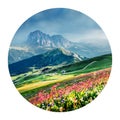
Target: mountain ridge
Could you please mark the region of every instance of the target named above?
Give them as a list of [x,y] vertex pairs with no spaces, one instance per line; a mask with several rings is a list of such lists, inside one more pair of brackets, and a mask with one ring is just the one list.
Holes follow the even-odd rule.
[[37,30],[32,32],[28,35],[28,37],[26,43],[26,45],[30,47],[30,46],[33,47],[33,46],[38,47],[55,47],[53,48],[57,47],[55,48],[60,47],[62,47],[60,46],[66,47],[70,46],[71,42],[65,38],[61,35],[54,35],[50,36],[49,34],[44,33],[39,30]]
[[91,44],[79,42],[78,43],[72,42],[69,40],[65,38],[61,35],[51,35],[44,33],[39,30],[35,30],[37,31],[30,32],[26,41],[22,43],[24,44],[20,46],[22,47],[20,48],[19,44],[17,49],[17,46],[12,46],[11,45],[12,49],[10,47],[8,58],[9,58],[8,60],[9,64],[17,62],[21,60],[23,60],[33,56],[41,54],[46,53],[46,52],[56,48],[63,48],[72,52],[76,54],[87,58],[91,58],[97,56],[105,54],[107,54],[111,53],[111,50],[109,44],[107,47],[97,46]]
[[56,49],[49,51],[44,54],[37,55],[21,61],[14,63],[9,65],[9,70],[11,75],[15,74],[19,74],[24,73],[28,71],[29,71],[29,69],[33,67],[37,68],[41,68],[46,66],[50,66],[62,64],[70,64],[76,62],[82,61],[85,58],[82,58],[82,57],[78,59],[79,58],[75,56],[74,53],[66,51],[62,48],[56,48]]

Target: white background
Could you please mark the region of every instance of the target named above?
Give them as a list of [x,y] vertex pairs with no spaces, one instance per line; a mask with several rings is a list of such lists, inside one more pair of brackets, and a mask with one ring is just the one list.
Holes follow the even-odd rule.
[[[39,119],[50,120],[72,120],[76,119],[91,120],[120,120],[120,77],[119,79],[120,71],[120,42],[119,44],[120,38],[120,5],[119,0],[1,0],[0,3],[0,80],[0,120],[35,120]],[[105,33],[111,45],[112,50],[113,54],[113,66],[111,75],[108,83],[105,88],[102,92],[93,102],[82,108],[71,112],[63,113],[57,113],[45,111],[38,108],[32,105],[23,98],[18,92],[11,81],[8,70],[8,62],[7,64],[8,51],[11,40],[17,30],[24,21],[36,13],[49,8],[55,8],[57,7],[63,7],[78,10],[86,14],[92,18],[101,26]]]

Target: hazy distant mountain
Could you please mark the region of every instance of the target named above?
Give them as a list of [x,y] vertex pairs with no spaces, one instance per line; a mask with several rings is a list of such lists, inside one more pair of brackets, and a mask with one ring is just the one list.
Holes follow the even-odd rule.
[[64,65],[73,63],[78,62],[84,60],[84,58],[83,58],[78,55],[71,52],[62,48],[56,48],[56,49],[49,51],[44,54],[39,54],[41,55],[34,56],[30,58],[17,62],[9,65],[9,70],[11,75],[15,75],[17,74],[24,73],[30,70],[31,67],[40,68],[47,66],[52,66],[62,64]]
[[26,42],[26,45],[29,47],[38,47],[36,48],[43,47],[49,47],[51,48],[54,47],[52,48],[65,47],[63,48],[71,46],[71,42],[63,37],[64,36],[59,35],[55,35],[51,36],[42,32],[38,30],[35,31],[30,33]]
[[67,48],[71,46],[72,46],[72,42],[71,42],[62,36],[60,35],[54,35],[50,38],[52,38],[52,42],[54,43],[55,47],[60,47]]
[[[70,46],[71,46],[71,42],[63,37],[64,36],[59,35],[55,35],[51,36],[42,32],[38,30],[37,30],[33,32],[32,32],[28,35],[28,39],[22,44],[24,45],[19,46],[19,44],[17,48],[17,45],[11,47],[9,51],[9,55],[8,60],[9,64],[11,64],[27,58],[40,54],[44,53],[55,48],[57,48],[61,47],[66,48]],[[26,50],[27,48],[27,52]]]
[[26,49],[21,49],[20,47],[20,50],[18,46],[17,48],[15,47],[11,48],[10,48],[8,56],[8,63],[10,64],[14,63],[18,61],[20,61],[27,58],[32,57],[34,54],[31,52],[24,50]]
[[[27,40],[25,44],[27,45],[27,47],[34,49],[35,53],[39,53],[37,54],[43,53],[48,50],[53,48],[57,48],[62,47],[66,49],[76,53],[83,56],[90,58],[97,56],[104,55],[102,54],[107,54],[111,53],[110,47],[107,43],[107,45],[93,44],[92,43],[92,42],[87,43],[86,41],[84,42],[72,42],[69,40],[68,40],[61,35],[55,35],[51,36],[48,34],[46,34],[40,31],[41,30],[37,30],[35,31],[30,33]],[[73,39],[72,41],[74,41]]]
[[73,45],[67,48],[69,50],[83,56],[89,58],[91,58],[102,55],[109,54],[111,53],[111,50],[109,45],[105,46],[105,45],[102,46],[98,44],[97,45],[90,43],[83,42],[85,43],[81,42],[78,42],[80,43],[73,43]]

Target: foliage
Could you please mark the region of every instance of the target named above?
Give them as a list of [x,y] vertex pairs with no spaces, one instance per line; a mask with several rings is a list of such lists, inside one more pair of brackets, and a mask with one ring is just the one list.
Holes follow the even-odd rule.
[[[83,81],[78,81],[72,84],[62,84],[62,88],[61,85],[61,83],[57,83],[52,86],[50,90],[51,91],[44,90],[40,90],[35,96],[30,98],[29,100],[30,102],[38,107],[42,108],[46,110],[58,112],[61,112],[74,110],[82,107],[89,103],[96,98],[101,91],[104,87],[106,84],[109,77],[110,71],[106,70],[102,70],[94,73],[90,73],[89,75],[89,79],[87,76],[87,79]],[[90,76],[91,74],[91,78]]]

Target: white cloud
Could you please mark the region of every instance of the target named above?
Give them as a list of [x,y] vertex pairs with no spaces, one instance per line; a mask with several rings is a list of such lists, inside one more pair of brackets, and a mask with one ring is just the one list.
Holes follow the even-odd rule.
[[22,42],[26,40],[29,33],[32,32],[36,30],[40,30],[45,33],[48,34],[52,35],[54,34],[58,34],[62,35],[69,40],[75,42],[80,42],[78,41],[85,42],[96,44],[100,43],[101,44],[105,43],[107,40],[107,39],[104,33],[101,29],[98,24],[89,17],[79,12],[73,11],[74,10],[58,9],[53,9],[55,10],[50,10],[39,13],[27,20],[19,29],[16,33],[13,39],[13,42]]
[[87,30],[89,31],[85,30],[87,31],[82,33],[83,32],[79,32],[79,35],[78,33],[76,34],[64,34],[65,37],[74,42],[82,42],[94,44],[108,44],[108,41],[106,36],[102,30],[100,29],[96,29],[92,30]]
[[107,39],[103,31],[101,30],[90,30],[92,31],[87,31],[85,34],[81,35],[81,38],[80,36],[81,40],[106,40]]

